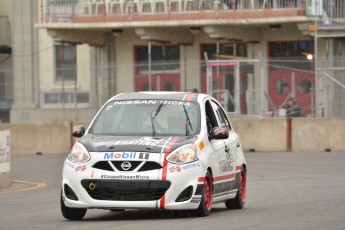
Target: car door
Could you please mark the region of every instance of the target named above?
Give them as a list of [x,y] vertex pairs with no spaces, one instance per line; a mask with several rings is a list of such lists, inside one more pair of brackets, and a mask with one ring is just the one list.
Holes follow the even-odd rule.
[[[219,127],[218,120],[214,111],[212,107],[211,102],[210,100],[206,100],[205,102],[206,124],[207,122],[209,141],[210,150],[209,159],[209,165],[211,166],[212,170],[213,180],[214,184],[217,183],[217,180],[221,179],[222,173],[220,169],[219,164],[222,160],[224,157],[225,148],[225,144],[223,140],[219,140],[210,138],[209,131],[212,128]],[[215,188],[215,192],[214,194],[218,192],[218,189]]]
[[236,176],[236,172],[238,163],[238,154],[239,142],[238,135],[233,131],[230,123],[225,112],[218,102],[211,100],[211,104],[214,112],[216,116],[219,127],[226,128],[229,133],[229,138],[222,140],[224,144],[224,149],[220,157],[219,162],[220,173],[222,184],[217,186],[222,188],[221,189],[222,192],[228,192],[232,190],[237,188]]

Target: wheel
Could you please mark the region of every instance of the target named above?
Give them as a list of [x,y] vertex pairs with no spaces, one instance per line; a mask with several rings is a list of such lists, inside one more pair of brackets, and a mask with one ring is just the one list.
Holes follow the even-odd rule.
[[212,178],[209,172],[207,172],[205,176],[203,193],[199,207],[194,212],[196,216],[201,217],[208,216],[210,213],[212,208],[213,196],[213,187]]
[[61,211],[64,218],[71,220],[80,220],[85,216],[87,209],[73,208],[66,207],[63,200],[62,196],[62,192],[60,198]]
[[246,198],[246,181],[247,177],[245,169],[242,167],[241,171],[240,180],[240,184],[235,198],[227,201],[226,200],[225,204],[228,209],[242,209],[244,206]]

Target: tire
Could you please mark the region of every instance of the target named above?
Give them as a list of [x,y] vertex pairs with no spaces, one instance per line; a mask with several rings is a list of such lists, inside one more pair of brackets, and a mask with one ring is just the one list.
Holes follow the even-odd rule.
[[62,192],[60,198],[61,212],[64,218],[71,220],[81,220],[85,216],[87,209],[73,208],[66,207],[63,200],[62,196]]
[[247,174],[244,168],[242,166],[240,178],[240,182],[238,190],[235,198],[227,201],[226,200],[225,204],[228,209],[242,209],[244,206],[246,198],[246,186]]
[[204,217],[209,215],[211,211],[212,207],[213,197],[213,185],[212,178],[209,172],[207,172],[205,176],[203,193],[202,196],[200,204],[198,208],[199,209],[194,210],[194,214],[198,217]]

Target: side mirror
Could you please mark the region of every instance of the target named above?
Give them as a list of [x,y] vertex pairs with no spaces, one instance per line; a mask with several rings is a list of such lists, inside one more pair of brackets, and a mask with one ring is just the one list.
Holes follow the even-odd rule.
[[85,133],[85,126],[81,125],[73,127],[72,136],[75,137],[79,138],[83,136]]
[[222,127],[214,127],[216,128],[212,128],[210,132],[210,137],[213,139],[219,139],[219,140],[223,139],[227,139],[229,137],[229,133],[227,129]]

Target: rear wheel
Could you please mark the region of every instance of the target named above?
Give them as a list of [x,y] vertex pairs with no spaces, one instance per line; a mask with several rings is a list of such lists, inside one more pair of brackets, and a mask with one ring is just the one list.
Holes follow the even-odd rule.
[[85,216],[87,209],[73,208],[66,207],[63,200],[62,196],[62,192],[60,198],[61,211],[64,218],[71,220],[80,220]]
[[245,170],[242,166],[240,178],[240,184],[235,198],[227,201],[226,200],[225,204],[228,209],[242,209],[244,206],[246,198],[246,183],[247,175]]
[[209,172],[207,172],[205,176],[203,193],[200,204],[197,210],[195,210],[195,215],[199,217],[201,217],[208,216],[210,213],[212,208],[213,196],[213,187],[212,178]]

